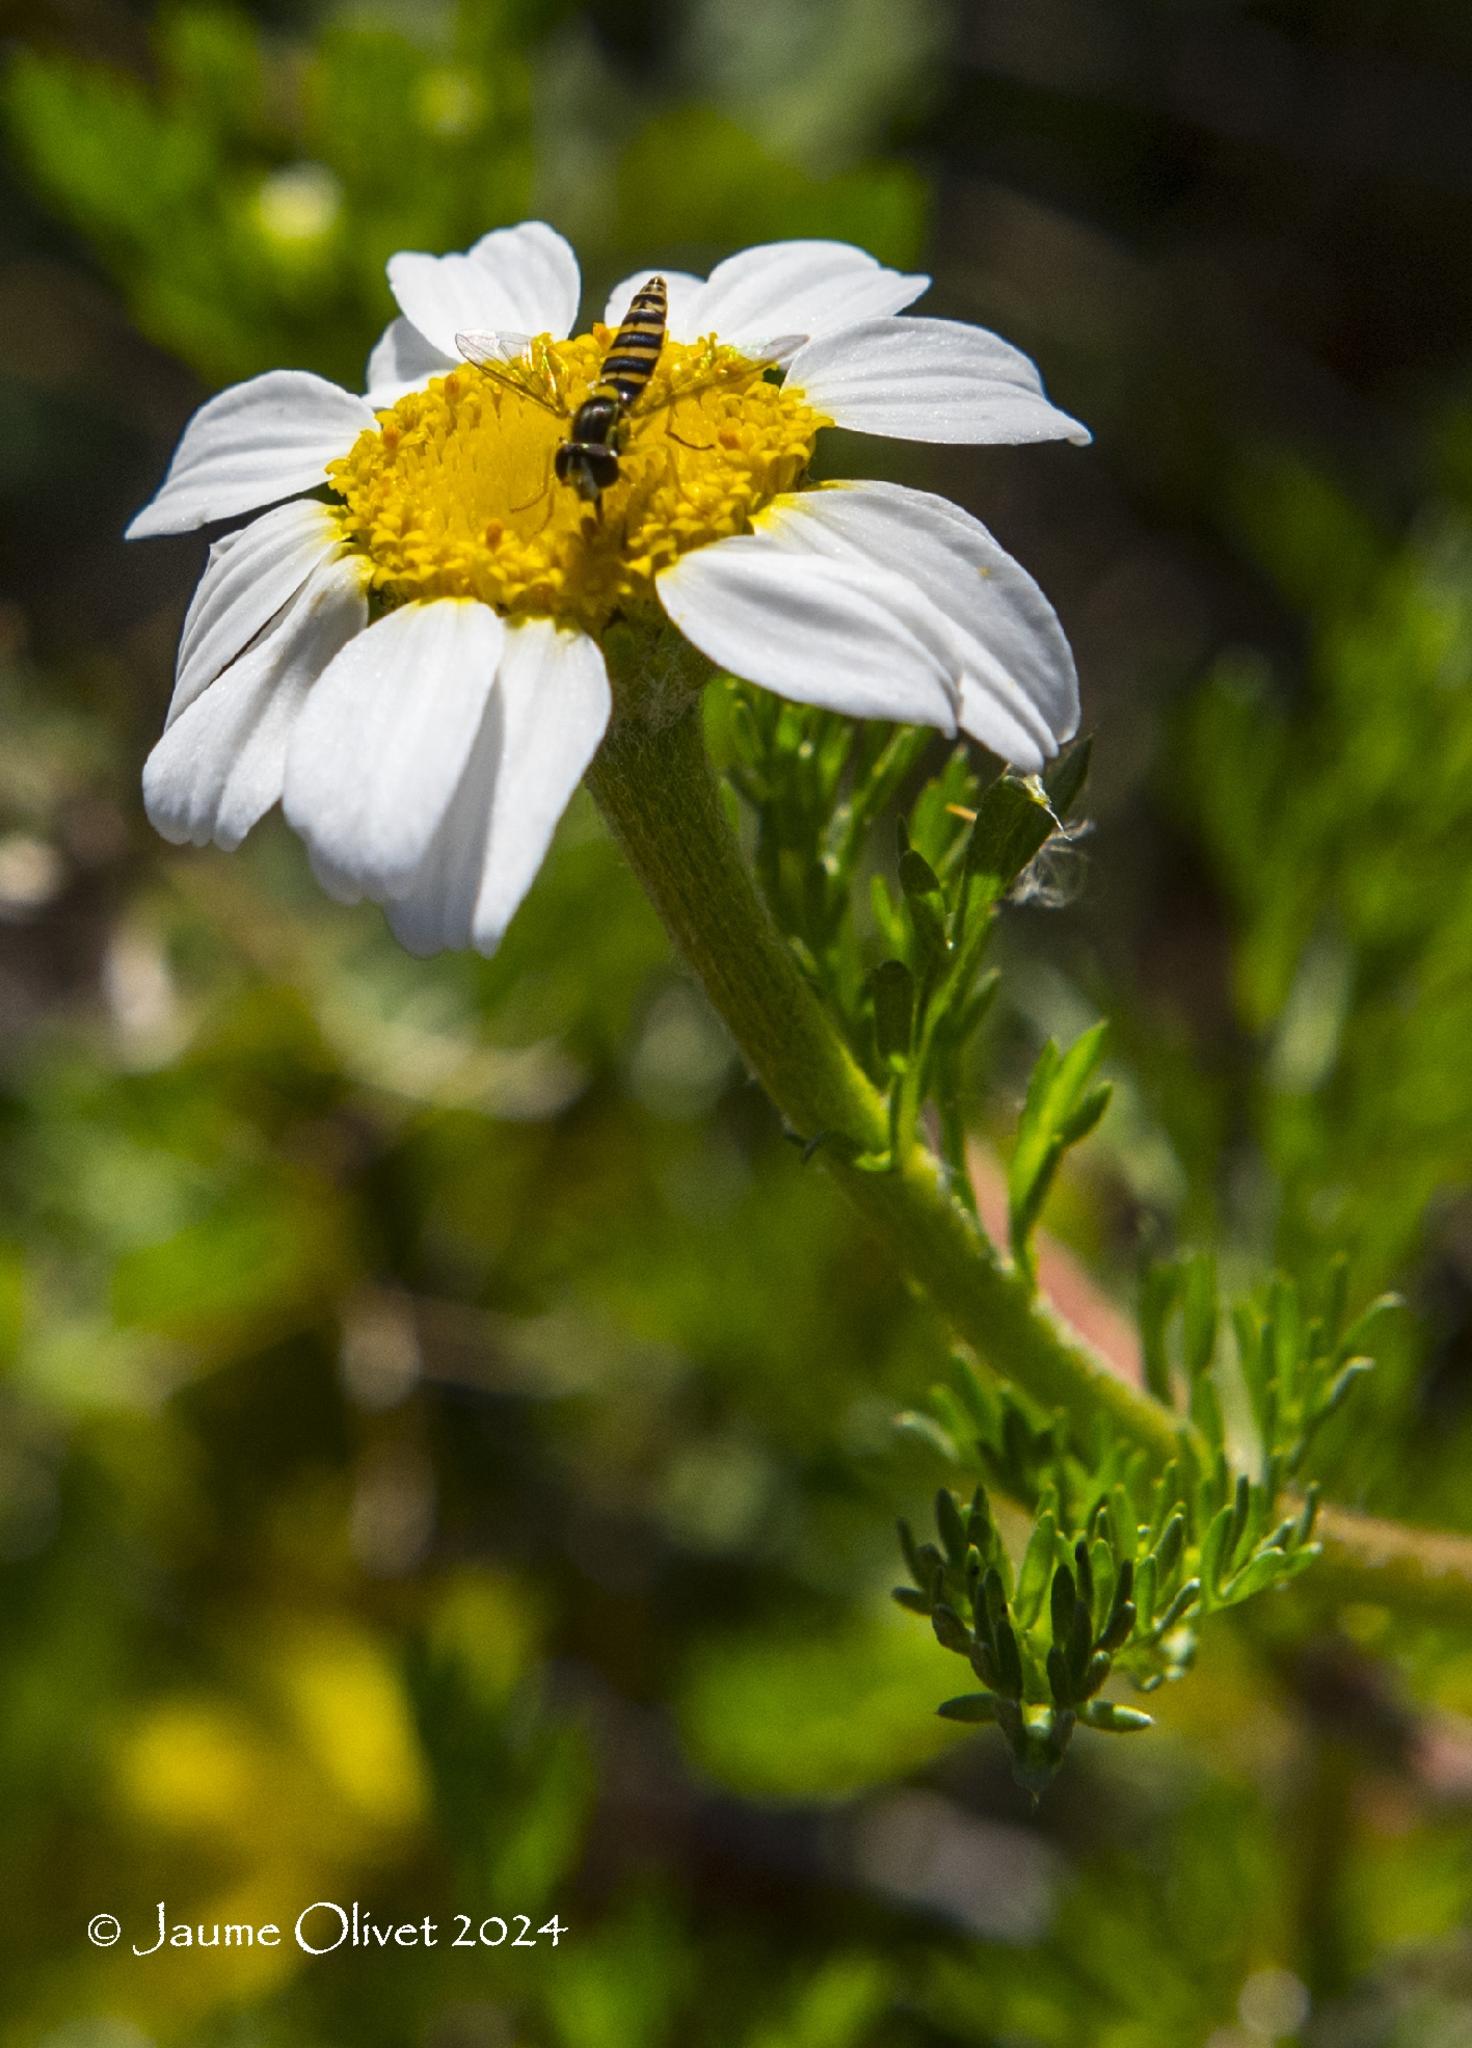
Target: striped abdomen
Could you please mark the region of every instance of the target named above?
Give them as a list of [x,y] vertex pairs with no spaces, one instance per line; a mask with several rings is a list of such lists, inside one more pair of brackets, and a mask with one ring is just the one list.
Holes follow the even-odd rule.
[[647,384],[664,344],[667,320],[667,291],[664,277],[655,276],[637,292],[600,370],[600,381],[593,396],[613,395],[624,406],[632,405]]

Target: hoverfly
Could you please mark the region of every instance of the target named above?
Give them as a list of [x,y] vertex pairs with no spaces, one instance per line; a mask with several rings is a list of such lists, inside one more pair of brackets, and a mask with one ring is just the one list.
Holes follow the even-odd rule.
[[[598,379],[573,413],[521,374],[531,337],[506,333],[459,333],[454,339],[464,358],[487,375],[570,424],[570,431],[556,448],[552,466],[557,481],[575,488],[579,497],[601,511],[601,495],[620,479],[620,459],[628,444],[631,414],[646,390],[665,344],[668,308],[666,280],[654,275],[637,291],[600,366]],[[746,366],[753,375],[777,366],[805,337],[793,336],[768,345]],[[669,407],[717,383],[731,380],[731,372],[724,367],[672,393],[651,413]]]

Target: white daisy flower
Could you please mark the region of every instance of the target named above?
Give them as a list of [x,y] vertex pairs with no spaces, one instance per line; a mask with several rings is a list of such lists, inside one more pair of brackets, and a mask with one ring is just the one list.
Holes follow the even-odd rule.
[[[700,278],[668,271],[668,332],[651,379],[632,408],[615,482],[591,502],[554,476],[554,454],[646,272],[614,289],[602,323],[574,336],[581,286],[574,252],[552,228],[536,221],[490,233],[463,255],[398,254],[387,267],[399,313],[371,354],[364,398],[302,371],[274,371],[220,393],[193,416],[159,492],[129,526],[134,538],[258,514],[214,547],[185,622],[166,730],[144,769],[146,809],[167,839],[233,848],[278,800],[334,895],[383,903],[397,936],[414,951],[497,946],[606,727],[613,703],[599,636],[614,618],[665,617],[714,664],[792,699],[846,713],[964,731],[1022,770],[1037,771],[1077,726],[1077,677],[1063,630],[1039,588],[973,517],[938,496],[882,482],[804,485],[817,434],[825,425],[937,443],[1087,441],[1087,431],[1050,404],[1032,362],[993,334],[967,324],[901,315],[928,285],[839,242],[797,241],[750,248]],[[502,376],[466,362],[457,337],[473,335],[519,358]]]

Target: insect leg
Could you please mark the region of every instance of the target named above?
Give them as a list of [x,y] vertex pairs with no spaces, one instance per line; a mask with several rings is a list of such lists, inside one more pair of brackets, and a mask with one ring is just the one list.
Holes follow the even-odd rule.
[[666,431],[666,438],[674,441],[685,448],[699,452],[706,452],[715,445],[715,441],[699,442],[693,442],[675,432],[672,426],[667,424]]
[[540,533],[546,525],[551,516],[552,511],[553,483],[550,460],[544,470],[542,483],[537,492],[527,499],[510,507],[511,514],[515,514],[527,509],[545,498],[547,502],[547,510],[543,518],[534,531]]

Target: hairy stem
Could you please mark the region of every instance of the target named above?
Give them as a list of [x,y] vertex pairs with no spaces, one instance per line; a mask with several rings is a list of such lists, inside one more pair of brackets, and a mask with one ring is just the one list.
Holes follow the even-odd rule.
[[[677,946],[794,1135],[807,1144],[968,1346],[1046,1407],[1061,1408],[1081,1431],[1101,1413],[1163,1461],[1175,1451],[1188,1424],[1141,1389],[1125,1381],[1039,1298],[1022,1272],[1002,1258],[973,1215],[949,1190],[941,1163],[911,1136],[890,1171],[868,1171],[854,1161],[885,1152],[890,1140],[886,1106],[837,1033],[764,906],[726,817],[706,754],[697,697],[622,690],[613,724],[587,778],[604,816]],[[1387,1601],[1399,1607],[1472,1617],[1472,1540],[1426,1535],[1333,1509],[1323,1523],[1326,1559],[1344,1596]]]
[[1326,1504],[1321,1507],[1316,1531],[1324,1556],[1305,1583],[1344,1599],[1380,1604],[1433,1621],[1466,1625],[1472,1618],[1472,1539],[1458,1532],[1428,1530]]

